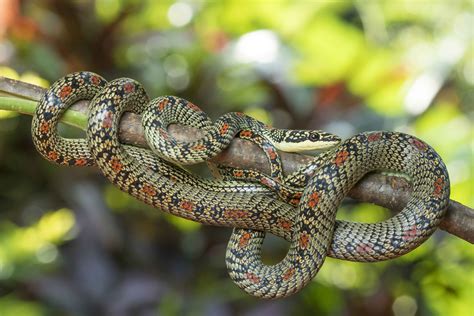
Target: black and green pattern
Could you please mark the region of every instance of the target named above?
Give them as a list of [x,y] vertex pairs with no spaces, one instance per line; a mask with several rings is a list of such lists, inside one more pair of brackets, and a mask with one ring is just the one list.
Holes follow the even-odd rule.
[[[297,208],[275,198],[271,190],[262,185],[241,181],[223,181],[199,179],[180,168],[157,157],[151,151],[122,145],[118,140],[118,124],[121,116],[126,110],[147,116],[153,126],[168,143],[159,149],[178,146],[166,132],[167,123],[156,121],[151,113],[168,109],[180,113],[181,107],[173,108],[170,104],[182,104],[192,110],[188,119],[207,131],[212,129],[206,114],[185,100],[174,97],[165,97],[150,101],[141,85],[134,80],[123,78],[107,83],[99,76],[86,71],[69,75],[52,85],[41,101],[33,121],[32,133],[35,145],[40,153],[51,161],[71,165],[97,165],[106,177],[121,189],[142,201],[169,213],[206,224],[243,228],[235,231],[229,244],[226,260],[231,277],[239,286],[252,295],[268,298],[283,297],[302,289],[315,275],[327,256],[356,261],[379,261],[397,257],[417,247],[432,234],[444,215],[449,198],[449,178],[443,162],[433,149],[418,139],[402,133],[380,132],[363,133],[350,138],[338,146],[324,153],[305,169],[282,180],[284,184],[305,186]],[[365,174],[374,170],[387,170],[405,173],[412,178],[413,196],[405,208],[398,215],[379,223],[371,224],[342,222],[335,219],[338,206],[351,187]],[[86,140],[65,140],[57,135],[56,127],[60,116],[76,99],[92,99]],[[286,257],[278,265],[266,266],[260,261],[260,249],[264,232],[270,232],[291,242],[291,247]],[[240,128],[233,125],[236,120],[246,119],[239,113],[236,118],[225,117],[222,123],[203,142],[184,146],[184,156],[192,156],[195,148],[200,152],[213,151],[221,138],[233,138],[238,131],[232,131],[232,136],[227,136],[227,131]]]

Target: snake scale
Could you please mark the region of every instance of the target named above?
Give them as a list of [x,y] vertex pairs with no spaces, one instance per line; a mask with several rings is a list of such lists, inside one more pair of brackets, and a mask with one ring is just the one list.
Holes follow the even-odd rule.
[[[275,130],[272,145],[283,150],[293,150],[292,142],[329,148],[303,169],[285,178],[286,183],[301,183],[303,187],[296,207],[278,198],[266,186],[242,180],[224,181],[198,178],[172,162],[182,163],[188,156],[195,162],[204,160],[220,151],[219,141],[230,141],[238,131],[256,128],[262,133],[268,128],[240,114],[225,115],[215,124],[194,104],[177,97],[162,97],[150,101],[143,87],[133,79],[123,78],[107,82],[99,75],[89,72],[79,72],[68,75],[54,83],[39,102],[32,124],[32,137],[37,150],[47,159],[58,164],[82,166],[96,165],[108,179],[121,189],[138,199],[171,214],[206,224],[236,228],[231,236],[226,255],[226,263],[231,277],[237,285],[252,295],[265,298],[285,297],[300,290],[316,275],[326,256],[355,261],[372,262],[395,258],[416,248],[434,232],[446,211],[450,190],[448,173],[440,157],[429,145],[410,135],[394,132],[367,132],[356,135],[338,144],[339,139],[330,133]],[[367,173],[376,170],[386,170],[403,173],[411,178],[414,193],[405,208],[395,216],[379,223],[355,223],[335,220],[337,208],[352,186]],[[69,106],[79,99],[91,99],[86,139],[66,139],[58,135],[57,126],[59,119]],[[142,114],[145,132],[150,145],[156,152],[120,144],[118,138],[118,122],[125,111]],[[268,266],[261,262],[261,247],[265,231],[290,241],[290,248],[285,258],[276,265]],[[202,128],[207,136],[193,143],[178,143],[165,130],[170,121]],[[174,117],[164,122],[157,118],[161,115]],[[175,153],[162,154],[172,149],[178,149]]]

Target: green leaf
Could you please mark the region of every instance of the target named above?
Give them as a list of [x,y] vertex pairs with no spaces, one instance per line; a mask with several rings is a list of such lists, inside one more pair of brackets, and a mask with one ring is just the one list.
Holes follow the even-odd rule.
[[297,34],[291,42],[294,47],[299,51],[302,57],[297,63],[295,69],[296,76],[299,81],[305,84],[311,84],[326,85],[343,80],[349,76],[361,57],[365,50],[365,41],[362,32],[356,28],[342,21],[338,18],[332,15],[326,14],[321,14],[314,18],[313,22],[308,24],[305,31]]

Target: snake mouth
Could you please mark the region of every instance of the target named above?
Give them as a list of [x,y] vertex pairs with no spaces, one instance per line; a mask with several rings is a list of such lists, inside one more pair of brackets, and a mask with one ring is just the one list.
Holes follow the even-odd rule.
[[322,140],[315,142],[316,141],[307,140],[299,142],[281,142],[277,144],[274,144],[277,149],[281,151],[288,152],[301,152],[315,150],[329,149],[334,147],[340,144],[341,140],[339,138],[335,138],[331,140]]

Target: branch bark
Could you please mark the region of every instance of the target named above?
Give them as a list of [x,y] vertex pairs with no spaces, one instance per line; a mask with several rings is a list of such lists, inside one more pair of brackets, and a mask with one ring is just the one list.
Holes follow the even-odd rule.
[[[376,174],[369,174],[362,179],[350,192],[348,196],[358,201],[373,203],[397,212],[405,206],[411,194],[411,188],[409,182],[401,177]],[[239,139],[234,139],[229,148],[212,160],[215,162],[232,167],[253,168],[268,173],[269,169],[266,157],[256,145],[247,141]],[[441,224],[440,228],[470,243],[474,243],[474,209],[451,200],[448,207],[447,214]],[[126,113],[121,120],[120,131],[120,138],[123,143],[146,148],[148,147],[142,129],[140,116],[130,113]],[[36,101],[40,99],[45,90],[37,86],[11,79],[0,77],[0,94]],[[312,157],[299,154],[281,153],[284,171],[285,175],[291,173],[311,161]],[[184,141],[194,140],[200,137],[200,131],[195,128],[177,125],[172,125],[169,129],[170,133],[178,139]],[[70,112],[74,115],[75,119],[74,123],[69,123],[84,129],[86,122],[86,117],[89,101],[80,101],[72,106]],[[32,115],[31,109],[21,109],[15,107],[14,111]]]

